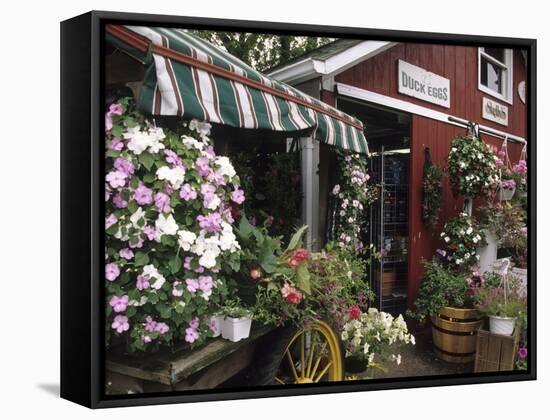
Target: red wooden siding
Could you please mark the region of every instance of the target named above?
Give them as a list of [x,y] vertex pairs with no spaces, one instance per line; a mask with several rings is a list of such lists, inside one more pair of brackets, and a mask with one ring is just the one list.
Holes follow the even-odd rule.
[[[521,51],[514,51],[513,62],[513,105],[507,104],[478,90],[478,49],[474,47],[420,44],[399,44],[382,53],[351,68],[336,76],[336,81],[406,101],[468,120],[472,120],[495,129],[527,138],[527,108],[520,100],[517,91],[518,82],[526,79],[526,70]],[[422,222],[422,175],[425,147],[429,147],[433,161],[444,168],[451,142],[455,136],[467,132],[464,128],[437,121],[424,117],[412,115],[411,144],[409,227],[410,244],[409,263],[409,279],[408,302],[410,307],[416,297],[423,270],[421,259],[431,259],[436,248],[440,246],[439,235],[445,222],[462,210],[463,198],[454,199],[446,178],[443,191],[443,202],[438,225],[435,229],[427,229]],[[397,93],[397,64],[400,59],[449,79],[451,92],[451,105],[449,109],[404,95]],[[507,106],[509,111],[509,126],[503,126],[481,118],[483,96]],[[510,158],[516,163],[523,146],[517,144],[509,143]],[[484,140],[498,147],[502,144],[502,140],[483,135]],[[324,91],[321,98],[332,102],[333,97]]]
[[[526,137],[527,117],[526,105],[519,99],[517,88],[519,82],[526,79],[526,70],[521,52],[516,49],[513,56],[513,105],[508,104],[480,91],[478,87],[478,49],[474,47],[468,47],[422,44],[399,44],[376,56],[360,63],[335,77],[336,82],[344,83],[388,96],[408,101],[424,107],[453,115],[462,118],[478,122],[484,125],[522,137]],[[404,95],[397,93],[397,65],[399,58],[407,62],[444,77],[450,80],[451,94],[451,108],[446,108]],[[482,97],[487,97],[508,107],[509,111],[509,126],[504,126],[481,118]]]
[[[454,137],[465,133],[463,128],[419,116],[413,116],[412,121],[411,163],[410,168],[409,213],[409,239],[410,243],[409,264],[409,305],[413,303],[423,274],[422,259],[431,259],[436,249],[442,245],[439,235],[448,219],[457,215],[463,208],[463,197],[455,198],[451,191],[448,179],[444,178],[443,195],[443,201],[438,226],[432,229],[425,226],[422,221],[422,176],[424,161],[424,148],[429,147],[433,162],[442,167],[446,166],[447,158],[451,143]],[[514,164],[520,157],[522,146],[514,143],[509,143],[508,148],[510,158]],[[500,139],[482,135],[483,140],[499,148],[503,144]],[[474,206],[482,204],[477,200]]]

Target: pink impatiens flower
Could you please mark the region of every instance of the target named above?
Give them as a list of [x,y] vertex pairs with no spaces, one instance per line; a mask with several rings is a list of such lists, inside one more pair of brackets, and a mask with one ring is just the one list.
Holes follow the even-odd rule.
[[173,284],[172,295],[176,297],[180,297],[182,296],[184,292],[183,290],[178,288],[179,285],[182,284],[180,281],[175,281]]
[[180,196],[183,200],[187,201],[196,199],[197,195],[197,192],[189,185],[191,184],[185,184],[181,187],[180,192]]
[[153,226],[147,225],[143,230],[143,232],[147,237],[150,241],[158,239],[156,230]]
[[189,327],[194,329],[198,329],[199,325],[199,319],[197,318],[195,318],[190,321],[189,322]]
[[166,323],[162,322],[157,322],[155,327],[155,331],[162,335],[168,332],[169,331],[169,327]]
[[142,183],[140,183],[134,192],[134,200],[140,205],[147,205],[152,203],[153,199],[153,191]]
[[123,158],[116,158],[113,164],[114,168],[124,173],[129,176],[133,174],[134,172],[134,165],[129,161]]
[[136,283],[136,288],[141,291],[150,287],[149,279],[147,276],[143,275],[139,275],[137,278]]
[[231,194],[231,200],[238,204],[242,204],[245,200],[244,191],[237,188],[235,188],[235,189]]
[[194,342],[199,338],[199,334],[198,331],[192,328],[187,328],[185,331],[186,335],[185,336],[185,341],[189,343],[193,343]]
[[134,253],[128,248],[124,248],[119,251],[119,253],[120,257],[125,258],[123,259],[129,260],[133,258],[134,257]]
[[203,292],[207,293],[212,289],[213,285],[213,280],[211,276],[199,276],[199,287]]
[[105,229],[108,229],[117,222],[117,218],[115,214],[110,214],[105,220]]
[[206,157],[202,156],[198,158],[197,158],[195,162],[197,171],[201,177],[206,177],[211,174],[211,169],[209,166],[210,160]]
[[119,194],[117,194],[117,195],[113,197],[113,202],[117,208],[127,208],[128,206],[128,202],[122,198],[123,197]]
[[114,295],[110,300],[109,303],[111,307],[112,307],[114,312],[124,312],[127,308],[128,303],[129,299],[127,295],[122,296],[118,296]]
[[124,142],[119,138],[118,137],[114,137],[108,146],[109,149],[117,151],[121,151],[122,150],[124,146]]
[[119,188],[123,187],[126,183],[126,182],[128,175],[120,170],[115,170],[117,171],[112,171],[107,174],[106,176],[106,180],[112,188]]
[[115,263],[110,263],[105,265],[105,276],[107,280],[112,282],[113,281],[120,275],[120,270],[117,264]]
[[170,201],[170,197],[166,194],[162,192],[158,192],[155,196],[155,205],[160,213],[167,213],[171,212]]
[[186,279],[185,281],[187,286],[187,290],[192,293],[195,293],[199,288],[199,283],[197,279]]
[[166,163],[170,163],[176,166],[183,166],[183,163],[181,159],[174,151],[167,149],[163,151],[166,159]]
[[201,215],[197,216],[197,220],[201,229],[205,229],[209,233],[219,232],[221,229],[221,224],[222,220],[219,213],[212,213],[206,216]]
[[129,328],[128,318],[125,316],[121,315],[117,315],[114,319],[112,324],[112,328],[118,333],[121,333],[128,330]]

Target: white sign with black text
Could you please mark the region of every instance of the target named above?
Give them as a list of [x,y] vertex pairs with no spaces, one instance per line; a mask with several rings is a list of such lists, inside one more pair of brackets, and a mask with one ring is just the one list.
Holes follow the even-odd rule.
[[398,92],[402,94],[414,97],[418,99],[436,104],[443,107],[450,108],[450,80],[443,77],[401,60],[398,61]]
[[482,111],[482,116],[483,118],[497,123],[506,126],[508,125],[508,107],[484,97],[483,96]]

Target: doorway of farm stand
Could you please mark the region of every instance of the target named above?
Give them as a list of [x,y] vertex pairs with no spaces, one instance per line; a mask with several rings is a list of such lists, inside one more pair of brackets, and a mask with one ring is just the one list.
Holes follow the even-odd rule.
[[397,315],[405,312],[407,305],[407,296],[409,277],[409,179],[410,157],[411,115],[376,105],[357,102],[346,99],[338,99],[338,109],[356,116],[365,123],[365,132],[369,139],[370,153],[369,165],[371,182],[379,187],[379,199],[365,210],[361,235],[364,243],[372,244],[379,253],[379,258],[370,263],[370,284],[376,295],[375,304],[379,310]]

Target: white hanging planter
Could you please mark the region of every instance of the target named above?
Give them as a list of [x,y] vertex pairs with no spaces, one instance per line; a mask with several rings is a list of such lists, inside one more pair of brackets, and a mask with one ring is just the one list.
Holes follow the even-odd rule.
[[513,334],[516,321],[516,318],[508,317],[493,316],[489,316],[490,332],[496,334],[505,335],[509,336]]
[[223,319],[223,315],[215,315],[210,318],[210,322],[209,324],[211,328],[212,333],[213,333],[212,337],[214,338],[220,336],[221,334],[221,327]]
[[491,231],[485,230],[485,238],[486,246],[478,248],[478,253],[480,257],[479,262],[479,272],[483,273],[490,269],[493,263],[497,258],[498,246],[496,236]]
[[499,187],[497,193],[499,200],[504,201],[508,201],[512,199],[515,193],[516,188],[515,185],[512,189]]
[[249,337],[251,327],[252,319],[244,317],[245,318],[235,318],[227,317],[222,320],[221,326],[221,333],[223,338],[231,341],[236,342]]

